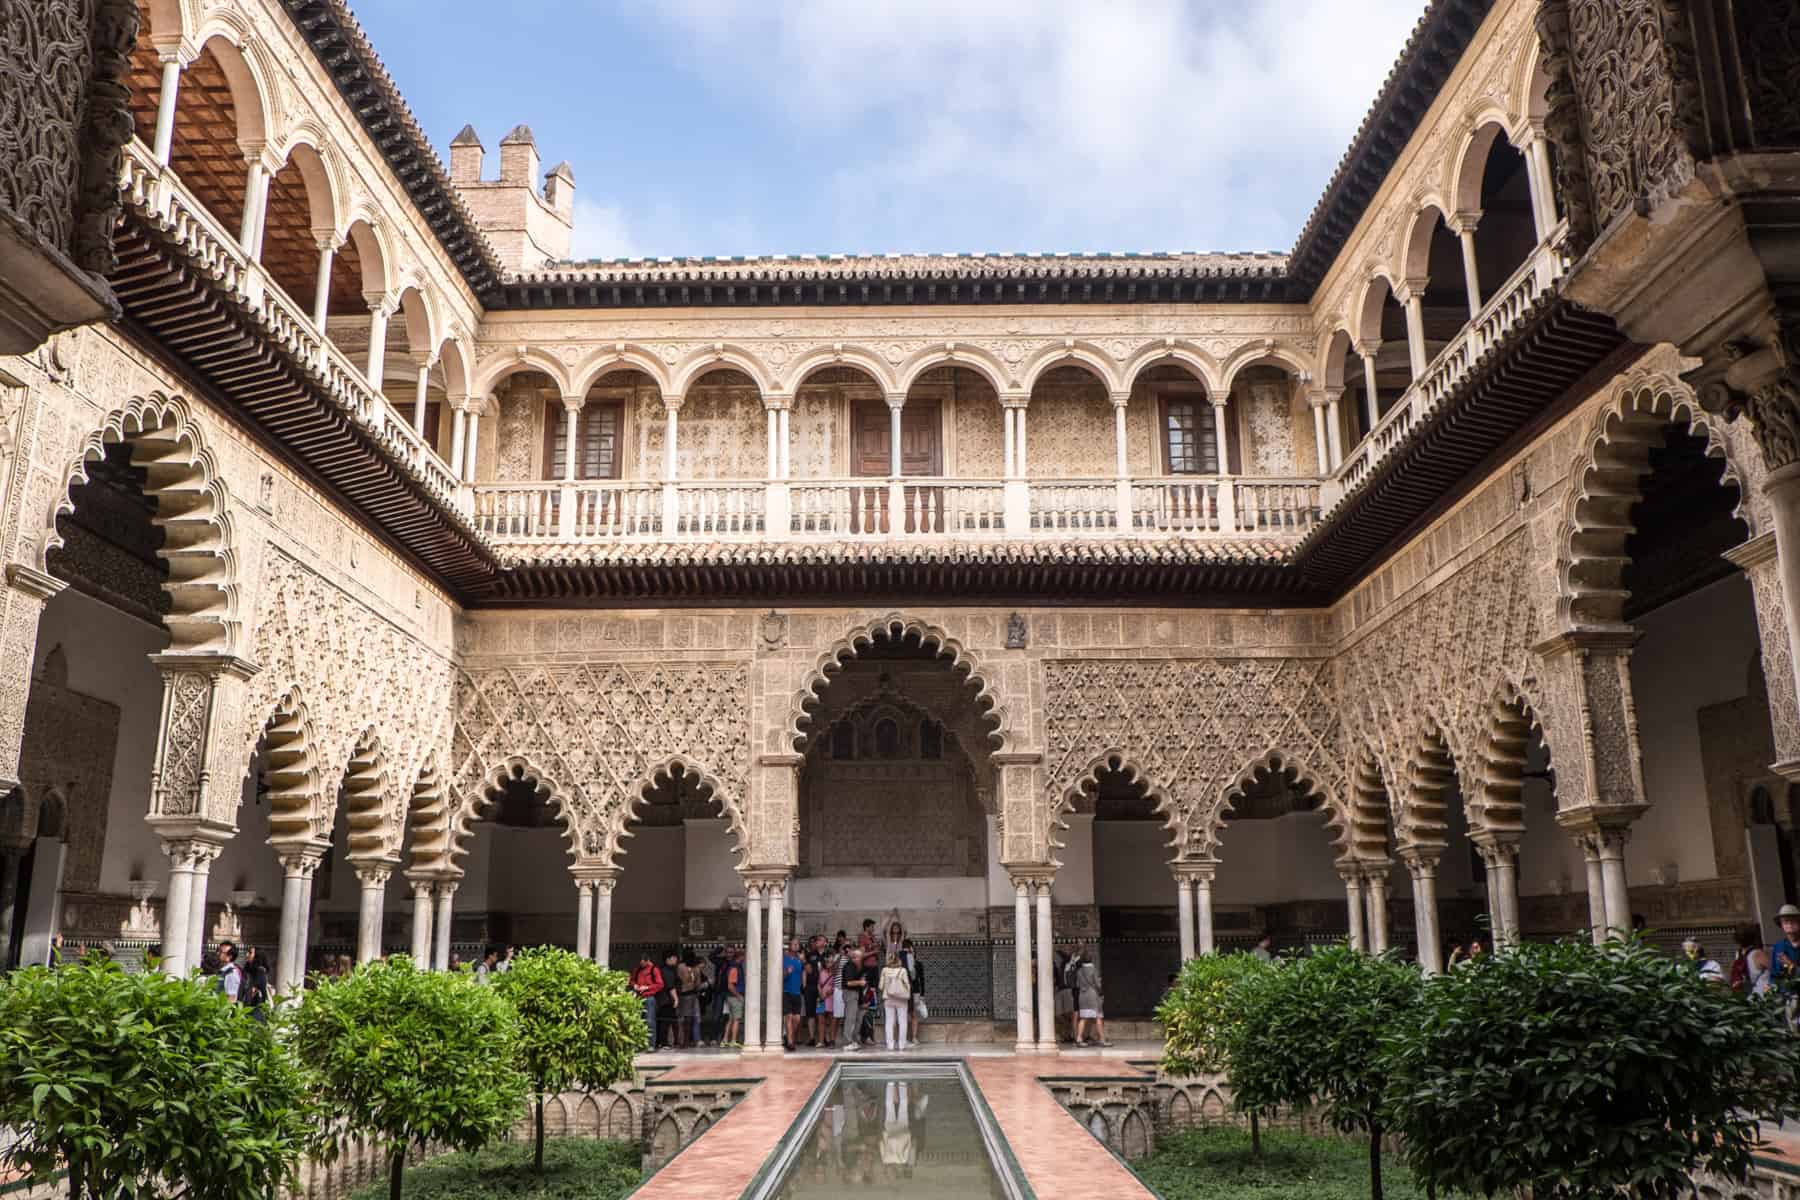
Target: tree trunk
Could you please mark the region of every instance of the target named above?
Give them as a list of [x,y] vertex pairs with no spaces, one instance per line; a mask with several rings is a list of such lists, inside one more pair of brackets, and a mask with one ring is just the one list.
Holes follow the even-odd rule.
[[1371,1124],[1370,1129],[1369,1157],[1371,1200],[1383,1200],[1383,1193],[1381,1173],[1381,1149],[1382,1131],[1379,1124]]
[[1253,1110],[1250,1114],[1250,1126],[1253,1158],[1261,1159],[1262,1155],[1259,1114]]
[[543,1094],[539,1093],[535,1098],[535,1147],[534,1170],[541,1177],[544,1172],[545,1124]]
[[67,1176],[69,1189],[69,1200],[81,1200],[83,1188],[82,1181],[83,1176],[80,1159],[71,1155],[67,1160],[68,1164]]
[[405,1146],[402,1145],[394,1151],[390,1163],[389,1200],[400,1200],[402,1193],[402,1177],[405,1164],[406,1152]]

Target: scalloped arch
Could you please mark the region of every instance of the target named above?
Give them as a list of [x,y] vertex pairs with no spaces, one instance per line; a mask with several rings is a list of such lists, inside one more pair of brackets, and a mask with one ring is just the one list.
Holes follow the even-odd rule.
[[[474,823],[487,815],[496,805],[495,794],[511,781],[530,781],[547,798],[562,827],[572,862],[580,856],[584,837],[573,807],[567,803],[564,791],[552,776],[538,768],[528,756],[512,755],[498,763],[481,778],[477,794],[465,798],[465,802],[457,806],[449,824],[446,850],[439,862],[439,873],[446,878],[461,878],[464,870],[459,861],[468,854],[468,840]],[[419,864],[416,848],[414,864]]]
[[267,764],[265,772],[269,805],[269,844],[278,847],[320,842],[330,836],[330,817],[327,813],[318,763],[316,730],[299,687],[287,689],[262,728],[260,739]]
[[1557,620],[1561,629],[1622,628],[1626,591],[1621,578],[1627,562],[1626,539],[1631,531],[1631,509],[1642,496],[1642,481],[1648,473],[1647,446],[1666,423],[1685,424],[1691,433],[1706,437],[1708,456],[1724,460],[1723,480],[1738,488],[1740,500],[1734,515],[1756,534],[1753,512],[1745,497],[1755,475],[1746,477],[1720,429],[1701,408],[1691,388],[1664,373],[1650,372],[1629,376],[1590,423],[1568,477],[1571,481],[1559,526],[1556,546]]
[[356,862],[397,860],[399,845],[392,841],[394,796],[392,775],[377,731],[371,725],[359,735],[347,761],[342,786],[342,801],[347,822],[347,860]]
[[1395,843],[1402,848],[1416,847],[1441,852],[1447,844],[1448,824],[1448,793],[1453,786],[1464,793],[1466,813],[1466,790],[1459,787],[1461,775],[1457,763],[1471,760],[1456,747],[1453,732],[1434,714],[1426,714],[1405,740],[1407,747],[1399,809],[1395,823]]
[[783,734],[786,749],[796,750],[805,735],[801,727],[811,721],[810,709],[819,702],[823,688],[830,682],[829,674],[878,638],[902,639],[916,635],[924,646],[936,645],[938,658],[949,658],[953,669],[964,674],[964,683],[976,690],[974,698],[983,720],[993,726],[989,734],[992,750],[1005,750],[1015,739],[1003,705],[977,657],[941,629],[925,621],[895,613],[857,625],[821,655],[803,681],[790,706]]
[[46,520],[35,567],[48,571],[48,552],[63,545],[56,519],[75,510],[70,488],[88,481],[87,463],[103,458],[107,444],[123,443],[131,446],[131,464],[146,471],[145,492],[158,506],[152,520],[166,535],[156,553],[170,568],[162,587],[171,599],[171,611],[163,618],[172,639],[167,652],[237,653],[240,645],[239,587],[228,491],[190,404],[183,398],[158,391],[136,398],[106,416],[100,427],[87,435]]
[[[1308,768],[1303,757],[1281,747],[1271,747],[1253,758],[1234,774],[1217,801],[1201,818],[1199,857],[1216,857],[1225,814],[1235,808],[1235,801],[1261,777],[1293,771],[1299,784],[1322,797],[1321,815],[1323,823],[1331,837],[1331,844],[1342,853],[1349,847],[1349,829],[1343,799],[1335,794],[1325,775]],[[1194,840],[1190,831],[1190,846]]]
[[[1100,774],[1109,770],[1119,770],[1130,780],[1143,782],[1147,794],[1154,802],[1154,811],[1163,816],[1162,828],[1168,833],[1169,848],[1181,859],[1185,842],[1178,805],[1167,787],[1140,766],[1129,752],[1119,748],[1109,748],[1094,756],[1078,775],[1064,789],[1051,814],[1052,828],[1067,828],[1059,818],[1072,811],[1079,798],[1095,792]],[[1064,843],[1056,842],[1052,833],[1052,848],[1061,848]]]
[[734,842],[732,850],[738,857],[738,866],[740,870],[749,862],[748,839],[742,808],[742,798],[735,795],[716,773],[690,756],[675,753],[649,769],[632,784],[622,804],[614,807],[602,829],[600,851],[608,866],[618,867],[618,856],[629,853],[619,843],[632,835],[629,828],[647,800],[647,794],[660,780],[671,777],[675,769],[696,776],[709,791],[725,816]]

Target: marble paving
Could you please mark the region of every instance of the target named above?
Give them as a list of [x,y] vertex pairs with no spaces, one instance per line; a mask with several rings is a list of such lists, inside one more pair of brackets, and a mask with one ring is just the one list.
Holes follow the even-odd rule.
[[935,1045],[899,1054],[807,1051],[771,1056],[740,1056],[734,1053],[695,1051],[640,1056],[640,1064],[671,1068],[658,1076],[658,1082],[696,1082],[723,1077],[762,1080],[746,1097],[635,1192],[632,1200],[688,1200],[695,1195],[734,1196],[742,1192],[823,1078],[832,1060],[872,1061],[964,1058],[1038,1200],[1083,1200],[1100,1196],[1120,1200],[1152,1200],[1153,1194],[1062,1107],[1039,1080],[1046,1077],[1111,1076],[1135,1073],[1125,1060],[1155,1055],[1155,1043],[1023,1057],[1002,1045]]

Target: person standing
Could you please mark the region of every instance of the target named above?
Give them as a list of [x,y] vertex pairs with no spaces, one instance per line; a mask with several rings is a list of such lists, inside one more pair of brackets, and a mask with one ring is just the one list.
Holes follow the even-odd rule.
[[884,1012],[885,1045],[890,1052],[907,1048],[906,1034],[912,997],[911,976],[901,961],[899,954],[889,954],[880,976],[879,986]]
[[267,1012],[265,1007],[269,994],[269,976],[266,962],[255,946],[247,947],[242,966],[244,971],[242,1002],[251,1009],[253,1017],[259,1020],[266,1020]]
[[875,921],[871,918],[865,918],[861,925],[861,932],[858,939],[857,947],[865,958],[876,950]]
[[845,1048],[849,1050],[859,1050],[860,1012],[865,984],[861,948],[852,946],[848,951],[841,965],[838,986],[838,993],[842,999],[843,1029],[846,1040]]
[[644,1016],[648,1032],[648,1050],[655,1051],[658,1047],[657,1024],[657,1013],[659,998],[664,989],[664,982],[660,970],[647,952],[642,952],[631,978],[631,989],[639,996],[644,1008]]
[[701,995],[704,981],[698,958],[693,949],[684,952],[678,967],[679,995],[677,1019],[681,1043],[691,1047],[698,1045],[701,1040]]
[[1077,1047],[1088,1045],[1087,1034],[1091,1028],[1095,1036],[1091,1044],[1103,1047],[1111,1046],[1105,1037],[1103,1007],[1103,993],[1097,963],[1093,962],[1091,946],[1082,946],[1077,950],[1075,984],[1078,1021],[1075,1043]]
[[803,957],[801,1030],[807,1038],[807,1045],[816,1047],[821,1043],[822,1021],[820,1013],[821,977],[824,961],[824,936],[816,934],[808,939]]
[[1072,957],[1069,952],[1058,947],[1054,953],[1054,1010],[1058,1041],[1072,1043],[1075,1039],[1074,973]]
[[1775,915],[1784,935],[1771,949],[1770,984],[1785,1000],[1787,1018],[1790,1025],[1800,1024],[1800,967],[1800,923],[1800,908],[1792,904],[1783,904]]
[[1271,934],[1265,932],[1258,937],[1252,951],[1253,955],[1258,959],[1264,962],[1273,962],[1273,939]]
[[218,962],[217,987],[233,1004],[239,1003],[241,998],[243,975],[237,963],[237,950],[234,943],[227,941],[220,943],[217,953]]
[[783,1045],[786,1051],[796,1050],[796,1041],[803,1009],[805,962],[801,955],[801,944],[799,938],[790,938],[783,959],[782,983]]
[[726,1019],[720,1045],[727,1047],[741,1048],[742,1026],[745,1008],[744,986],[745,982],[745,963],[743,950],[739,948],[729,953],[724,966],[724,997]]
[[912,995],[909,1008],[910,1040],[915,1046],[920,1041],[919,1026],[922,1019],[921,1011],[925,1006],[925,980],[923,967],[916,953],[912,939],[904,938],[901,944],[901,962],[908,972],[911,981]]

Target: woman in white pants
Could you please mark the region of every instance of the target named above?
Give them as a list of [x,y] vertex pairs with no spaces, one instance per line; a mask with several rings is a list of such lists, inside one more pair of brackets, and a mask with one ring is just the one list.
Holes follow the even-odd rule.
[[900,960],[898,953],[890,952],[880,978],[880,988],[885,1016],[885,1043],[888,1051],[903,1050],[907,1048],[906,1038],[912,998],[911,976]]

